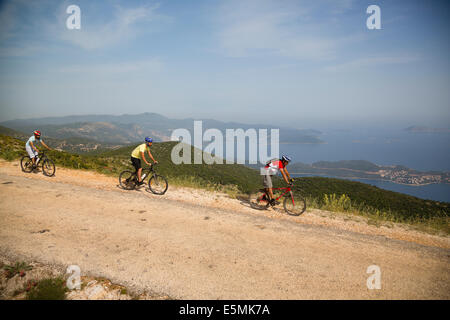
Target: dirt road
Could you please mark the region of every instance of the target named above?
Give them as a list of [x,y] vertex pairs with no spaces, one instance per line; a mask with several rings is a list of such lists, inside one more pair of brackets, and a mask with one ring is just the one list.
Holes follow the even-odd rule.
[[[127,192],[119,189],[115,179],[91,173],[57,169],[57,176],[49,179],[41,174],[24,174],[13,164],[0,162],[0,249],[1,253],[64,266],[75,264],[80,266],[82,273],[104,277],[135,290],[149,290],[166,294],[174,298],[199,299],[403,299],[450,299],[450,254],[448,238],[428,236],[405,231],[403,236],[395,237],[381,231],[374,232],[351,220],[342,229],[333,224],[332,219],[309,213],[297,218],[287,217],[279,218],[280,213],[254,211],[235,200],[211,193],[170,188],[166,196],[154,196],[144,190]],[[369,275],[365,272],[370,264],[381,267],[381,290],[369,290],[365,284]],[[409,237],[422,241],[407,241],[398,239]],[[299,223],[299,218],[309,222],[316,219],[317,223]]]

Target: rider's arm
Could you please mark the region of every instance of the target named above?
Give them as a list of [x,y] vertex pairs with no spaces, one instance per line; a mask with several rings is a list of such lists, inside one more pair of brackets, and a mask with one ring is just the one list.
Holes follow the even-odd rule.
[[150,149],[148,149],[148,153],[150,158],[152,159],[154,163],[158,163],[157,162],[153,157],[150,151]]
[[144,152],[141,151],[140,154],[141,152],[141,157],[146,164],[150,166],[151,164],[146,160]]
[[286,170],[285,168],[281,168],[280,171],[281,172],[284,179],[287,184],[289,184],[289,181],[286,175],[285,170]]
[[33,149],[37,152],[39,152],[39,150],[34,146],[33,142],[30,141],[30,145],[32,148]]
[[284,170],[287,176],[289,181],[291,180],[291,177],[287,169],[288,168],[284,168]]
[[42,140],[41,143],[41,144],[49,150],[51,150],[51,148],[46,145]]

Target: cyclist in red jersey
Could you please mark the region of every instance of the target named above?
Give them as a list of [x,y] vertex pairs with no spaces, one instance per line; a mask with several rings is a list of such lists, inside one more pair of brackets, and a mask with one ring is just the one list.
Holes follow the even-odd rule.
[[270,197],[270,202],[273,206],[275,204],[275,200],[273,194],[272,188],[273,188],[271,176],[278,174],[279,170],[282,174],[283,178],[287,184],[291,184],[295,180],[291,178],[288,171],[287,171],[286,167],[292,159],[284,154],[280,159],[272,160],[266,164],[264,168],[263,181],[263,187],[267,190]]

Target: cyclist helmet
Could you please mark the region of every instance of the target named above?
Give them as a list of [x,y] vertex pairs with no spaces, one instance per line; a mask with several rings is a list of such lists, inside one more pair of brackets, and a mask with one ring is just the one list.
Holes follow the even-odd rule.
[[33,132],[36,137],[40,137],[41,136],[41,132],[38,130],[36,130]]
[[288,162],[292,161],[291,160],[291,158],[289,156],[283,155],[281,159],[282,160]]
[[150,143],[152,143],[153,139],[150,137],[146,137],[145,140],[145,142]]

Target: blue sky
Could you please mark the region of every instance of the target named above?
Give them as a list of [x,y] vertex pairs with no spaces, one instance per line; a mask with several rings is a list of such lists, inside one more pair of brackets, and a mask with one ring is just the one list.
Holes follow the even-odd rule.
[[[113,114],[153,112],[176,118],[190,117],[290,125],[302,128],[359,125],[423,125],[448,128],[450,117],[450,64],[449,59],[450,1],[391,1],[340,0],[292,1],[267,0],[193,1],[33,1],[0,1],[0,120],[78,114]],[[381,30],[368,30],[366,26],[366,9],[371,3],[381,7]],[[66,7],[76,3],[81,9],[81,30],[66,29]]]

